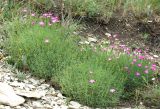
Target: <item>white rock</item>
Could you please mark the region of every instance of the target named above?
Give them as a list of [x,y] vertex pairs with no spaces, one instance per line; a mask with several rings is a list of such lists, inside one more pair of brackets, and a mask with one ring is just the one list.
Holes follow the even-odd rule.
[[44,83],[45,81],[45,79],[40,79],[39,81],[40,83]]
[[44,90],[48,88],[49,88],[50,85],[48,84],[42,84],[37,88]]
[[29,81],[33,84],[38,84],[38,81],[34,80],[36,79],[30,78]]
[[18,90],[17,89],[16,94],[22,96],[29,98],[35,98],[39,99],[47,94],[46,93],[45,91],[28,91],[22,90]]
[[88,41],[84,41],[84,43],[88,45],[89,44],[91,43]]
[[111,37],[111,34],[110,33],[106,33],[104,34],[108,37]]
[[3,104],[11,106],[17,106],[23,103],[24,103],[25,99],[15,94],[15,93],[12,87],[7,84],[4,83],[0,83],[0,103]]
[[97,42],[97,39],[95,38],[88,37],[88,41],[91,42]]
[[12,86],[17,87],[18,87],[22,89],[26,86],[25,85],[24,83],[20,83],[16,81],[13,82],[9,84]]
[[60,92],[59,94],[58,92],[57,97],[62,98],[63,98],[63,96]]
[[156,58],[160,57],[157,55],[156,55],[152,55]]
[[82,41],[80,41],[79,44],[86,44]]
[[79,109],[81,105],[77,102],[73,101],[70,101],[70,103],[69,108],[78,109]]
[[31,89],[35,89],[36,87],[35,86],[31,84],[27,84],[26,86]]
[[62,104],[61,109],[68,109],[68,106],[63,105]]
[[33,107],[40,108],[44,106],[39,102],[35,101],[34,101],[33,101],[32,105],[33,103]]

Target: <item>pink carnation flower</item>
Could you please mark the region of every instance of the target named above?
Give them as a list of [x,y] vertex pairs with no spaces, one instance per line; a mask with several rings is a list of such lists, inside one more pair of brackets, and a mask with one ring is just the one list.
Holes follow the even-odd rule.
[[141,75],[139,74],[141,73],[137,72],[134,74],[138,77]]
[[93,83],[97,82],[96,81],[92,79],[88,81],[90,82],[89,83],[93,84]]
[[136,65],[139,67],[140,67],[143,65],[141,64]]
[[42,21],[40,22],[39,23],[40,26],[44,26],[46,24]]
[[142,60],[146,57],[140,55],[138,58],[141,60]]
[[148,70],[145,70],[144,73],[147,74],[149,73]]
[[35,13],[33,13],[30,15],[34,17],[35,15]]
[[59,21],[58,17],[51,17],[52,24],[53,23],[59,22]]

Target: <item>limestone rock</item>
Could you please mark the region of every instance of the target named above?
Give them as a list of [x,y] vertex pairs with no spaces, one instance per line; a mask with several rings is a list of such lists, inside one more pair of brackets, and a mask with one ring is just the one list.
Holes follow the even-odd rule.
[[46,92],[44,91],[28,91],[22,90],[18,90],[17,89],[16,94],[22,96],[29,98],[34,98],[39,99],[44,96],[45,96]]
[[77,102],[73,101],[70,101],[70,103],[69,108],[78,109],[79,109],[81,105]]
[[96,38],[88,37],[88,41],[91,42],[97,42],[97,39]]
[[17,106],[23,103],[24,103],[25,99],[15,94],[15,93],[12,87],[5,83],[0,83],[0,103],[3,104],[11,106]]

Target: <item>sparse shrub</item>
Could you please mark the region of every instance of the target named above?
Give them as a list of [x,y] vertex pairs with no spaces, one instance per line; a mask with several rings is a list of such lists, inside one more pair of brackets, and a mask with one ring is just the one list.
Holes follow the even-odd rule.
[[20,82],[21,81],[22,81],[26,79],[26,75],[22,72],[18,72],[16,75],[16,76]]

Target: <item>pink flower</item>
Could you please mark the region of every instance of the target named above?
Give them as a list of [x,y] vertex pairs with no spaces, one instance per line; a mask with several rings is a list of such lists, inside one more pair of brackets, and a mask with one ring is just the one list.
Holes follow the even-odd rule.
[[41,16],[46,17],[49,15],[46,13],[45,13]]
[[146,57],[140,55],[138,58],[141,60],[142,60]]
[[152,71],[156,71],[156,65],[154,64],[152,64],[151,69]]
[[136,62],[137,60],[138,59],[133,59],[133,62]]
[[118,45],[123,48],[127,46],[125,45]]
[[147,74],[148,74],[148,70],[145,70],[144,73]]
[[148,68],[148,66],[145,66],[145,68]]
[[30,15],[34,17],[35,15],[35,13],[33,13]]
[[53,23],[59,22],[59,21],[58,17],[51,17],[52,24]]
[[131,54],[128,50],[127,53],[129,56]]
[[139,74],[141,73],[137,72],[134,74],[138,77],[141,75]]
[[139,67],[140,67],[143,65],[141,64],[136,65]]
[[88,81],[90,82],[89,83],[93,84],[93,83],[97,82],[96,81],[92,79]]
[[152,64],[152,67],[156,67],[156,64]]
[[139,53],[141,53],[143,51],[140,49],[135,50]]
[[152,72],[153,71],[156,71],[156,68],[155,67],[151,67]]
[[44,26],[46,24],[42,21],[40,22],[39,23],[40,26]]
[[110,92],[113,93],[117,90],[114,89],[110,89]]

